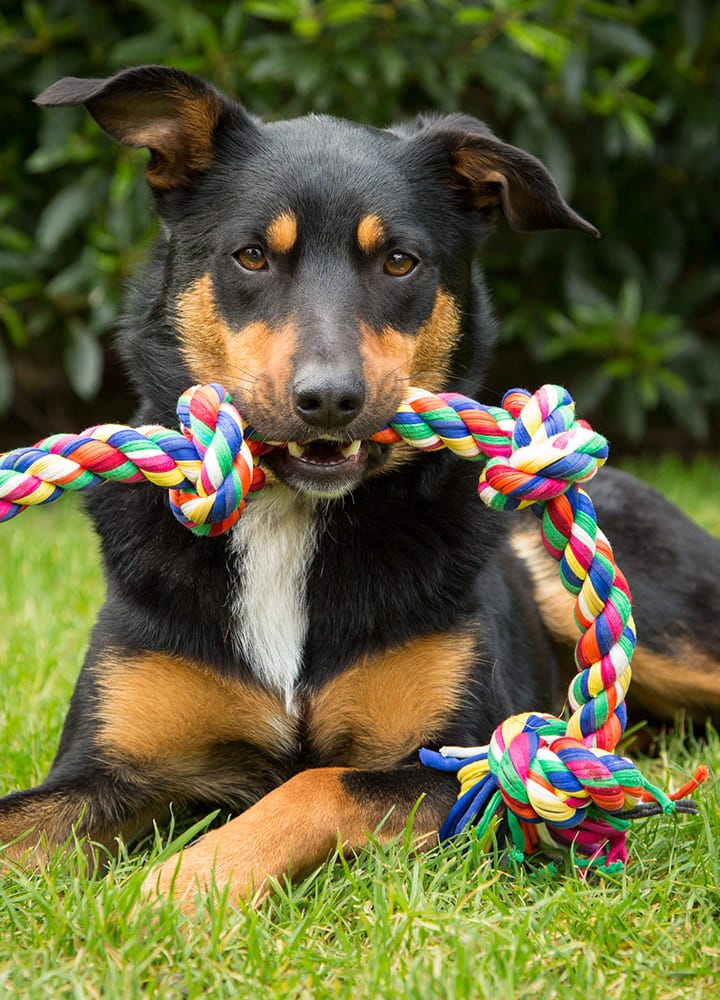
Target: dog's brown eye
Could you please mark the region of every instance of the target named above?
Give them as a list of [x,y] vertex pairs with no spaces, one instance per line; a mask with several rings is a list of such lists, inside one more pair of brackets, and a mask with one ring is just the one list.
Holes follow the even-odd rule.
[[401,277],[407,275],[415,268],[417,261],[415,257],[401,251],[392,251],[386,258],[384,265],[384,269],[387,274],[396,277]]
[[248,246],[238,251],[233,255],[236,261],[245,269],[251,271],[258,271],[267,268],[267,260],[261,248],[257,246]]

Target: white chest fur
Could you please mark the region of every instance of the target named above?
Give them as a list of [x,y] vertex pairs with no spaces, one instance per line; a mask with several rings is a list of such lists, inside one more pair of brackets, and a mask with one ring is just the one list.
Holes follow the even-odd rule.
[[307,630],[306,590],[307,574],[316,543],[316,517],[311,504],[306,498],[283,486],[273,484],[251,499],[231,536],[230,551],[235,563],[237,582],[231,604],[233,641],[237,654],[245,660],[261,682],[283,694],[288,710],[292,709],[294,690],[302,663],[302,653]]

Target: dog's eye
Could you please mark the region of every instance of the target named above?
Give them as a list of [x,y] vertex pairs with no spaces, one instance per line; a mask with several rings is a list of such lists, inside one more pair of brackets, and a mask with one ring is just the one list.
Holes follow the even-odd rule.
[[394,277],[403,277],[410,273],[418,263],[416,258],[409,254],[398,250],[390,253],[386,258],[384,264],[384,269],[386,273]]
[[234,258],[240,266],[249,271],[258,271],[268,268],[267,260],[263,251],[259,246],[249,246],[241,249],[233,254]]

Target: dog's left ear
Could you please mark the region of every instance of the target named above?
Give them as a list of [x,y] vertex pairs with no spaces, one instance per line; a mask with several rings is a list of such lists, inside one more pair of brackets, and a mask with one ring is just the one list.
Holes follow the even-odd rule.
[[102,128],[115,139],[129,146],[149,148],[152,155],[146,176],[155,193],[190,186],[196,175],[209,168],[213,162],[216,133],[222,121],[233,121],[236,127],[249,131],[254,127],[250,118],[241,106],[229,101],[213,87],[192,74],[169,67],[152,65],[130,68],[106,79],[63,78],[49,87],[34,100],[38,105],[50,107],[84,105]]
[[477,119],[459,115],[445,118],[418,121],[419,129],[410,141],[440,143],[450,167],[450,185],[461,192],[468,207],[482,210],[499,208],[512,229],[522,232],[556,229],[575,229],[598,238],[599,231],[568,206],[550,174],[538,159],[518,148],[500,141]]

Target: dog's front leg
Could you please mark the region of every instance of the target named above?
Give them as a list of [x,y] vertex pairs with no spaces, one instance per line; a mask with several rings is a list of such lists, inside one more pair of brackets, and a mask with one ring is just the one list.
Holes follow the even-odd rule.
[[56,852],[74,845],[74,836],[85,839],[85,849],[93,855],[97,846],[105,847],[109,853],[114,853],[116,840],[132,837],[156,815],[166,815],[167,803],[121,781],[115,776],[105,775],[103,780],[98,767],[94,782],[91,776],[78,774],[71,779],[46,781],[43,785],[24,791],[17,791],[0,798],[0,873],[6,862],[18,863],[26,867],[43,867]]
[[299,773],[261,799],[238,818],[202,837],[179,857],[171,858],[150,875],[146,884],[148,891],[174,895],[190,911],[196,891],[211,888],[228,889],[230,900],[256,900],[267,892],[269,878],[299,878],[321,864],[341,842],[347,850],[359,849],[373,833],[384,843],[403,831],[419,799],[412,829],[419,848],[436,845],[438,830],[456,798],[457,784],[454,776],[412,765],[387,772],[334,767],[313,769]]

